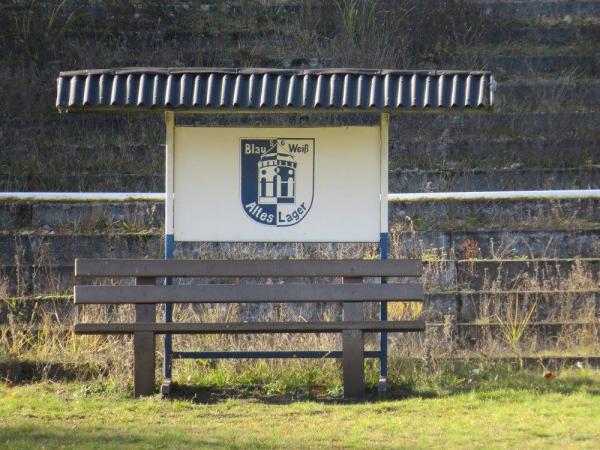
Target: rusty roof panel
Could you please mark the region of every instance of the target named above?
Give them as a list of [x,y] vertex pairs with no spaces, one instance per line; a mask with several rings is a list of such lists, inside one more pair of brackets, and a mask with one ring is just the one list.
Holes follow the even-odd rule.
[[221,110],[259,111],[264,110],[378,110],[399,111],[432,108],[490,108],[493,103],[493,76],[488,72],[442,71],[418,71],[342,69],[294,70],[268,69],[215,69],[195,68],[187,69],[132,68],[122,69],[63,72],[59,75],[56,106],[61,111],[144,110],[172,110],[217,112]]

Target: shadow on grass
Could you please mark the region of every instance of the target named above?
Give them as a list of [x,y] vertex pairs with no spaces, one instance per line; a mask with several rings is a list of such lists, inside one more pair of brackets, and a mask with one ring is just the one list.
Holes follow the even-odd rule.
[[280,393],[269,393],[268,387],[260,385],[241,385],[234,387],[221,387],[194,385],[187,384],[183,385],[174,383],[171,392],[166,398],[173,400],[185,400],[200,404],[213,404],[234,399],[251,400],[267,404],[287,404],[300,401],[308,401],[329,404],[348,404],[360,402],[373,402],[383,400],[398,400],[410,398],[420,398],[424,399],[440,397],[440,394],[432,390],[417,390],[407,386],[395,384],[389,386],[387,392],[379,394],[375,388],[366,388],[364,399],[345,399],[342,394],[330,395],[326,389],[318,387],[306,389],[300,389],[292,392]]
[[352,402],[339,397],[324,395],[317,390],[300,390],[290,393],[281,393],[271,394],[263,385],[244,385],[233,387],[217,387],[185,384],[185,385],[174,383],[170,394],[166,397],[170,400],[185,400],[200,404],[213,404],[234,399],[252,400],[263,403],[270,404],[287,404],[299,401],[314,401],[333,404]]
[[66,364],[55,362],[24,360],[10,358],[5,359],[0,359],[0,380],[17,384],[25,384],[47,380],[60,382],[81,381],[96,379],[102,373],[95,368],[88,365],[74,364]]
[[136,448],[171,448],[174,444],[178,447],[195,448],[231,448],[231,445],[220,441],[214,436],[204,436],[200,434],[168,432],[163,429],[137,431],[133,430],[125,433],[107,429],[91,430],[78,429],[74,431],[71,427],[63,427],[52,424],[52,428],[46,428],[42,426],[20,425],[7,425],[0,427],[0,447],[5,448]]
[[[423,375],[422,379],[414,378],[403,380],[391,380],[385,393],[379,395],[375,385],[366,386],[365,397],[360,401],[369,402],[384,400],[399,400],[415,398],[424,399],[447,397],[469,393],[485,396],[503,391],[524,392],[539,394],[557,394],[568,395],[576,393],[585,393],[596,396],[600,394],[600,372],[567,372],[552,380],[546,380],[541,372],[517,371],[509,367],[493,369],[488,371],[452,372]],[[344,399],[340,388],[333,394],[324,387],[299,388],[283,393],[270,391],[268,385],[255,384],[251,385],[240,384],[233,387],[210,386],[174,383],[168,399],[188,400],[194,403],[211,404],[234,399],[244,399],[270,404],[285,404],[300,401],[308,401],[337,404],[353,403],[357,400]]]

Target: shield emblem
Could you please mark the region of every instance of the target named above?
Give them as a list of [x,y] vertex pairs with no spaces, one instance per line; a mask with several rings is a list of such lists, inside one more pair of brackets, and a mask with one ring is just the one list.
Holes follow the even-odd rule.
[[241,204],[247,216],[259,224],[280,227],[296,225],[306,217],[312,206],[314,187],[315,138],[241,138],[240,143],[241,165]]

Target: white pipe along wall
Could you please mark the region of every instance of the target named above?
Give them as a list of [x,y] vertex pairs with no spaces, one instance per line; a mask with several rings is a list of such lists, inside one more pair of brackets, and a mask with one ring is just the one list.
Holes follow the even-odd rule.
[[[388,202],[401,203],[452,201],[483,201],[504,200],[508,201],[531,200],[557,200],[580,199],[600,199],[600,189],[588,189],[584,190],[550,190],[528,191],[491,191],[469,192],[439,192],[417,193],[388,193]],[[5,202],[20,201],[67,202],[115,202],[138,201],[164,201],[165,193],[123,193],[101,192],[0,192],[0,200]]]
[[441,192],[419,193],[392,193],[388,195],[388,202],[424,202],[447,201],[469,201],[502,200],[511,200],[515,201],[524,200],[556,200],[579,199],[600,199],[600,189],[588,189],[586,190],[549,190],[527,191],[490,191],[468,192]]

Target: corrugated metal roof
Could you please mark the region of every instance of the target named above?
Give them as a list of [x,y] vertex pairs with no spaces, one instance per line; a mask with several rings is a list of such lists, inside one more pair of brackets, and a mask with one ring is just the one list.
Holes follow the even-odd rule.
[[380,110],[397,111],[428,108],[490,108],[493,103],[493,78],[490,72],[375,70],[361,69],[324,69],[302,70],[268,69],[170,68],[127,68],[120,69],[61,72],[58,81],[56,108],[62,111],[141,110],[239,111],[261,110]]

